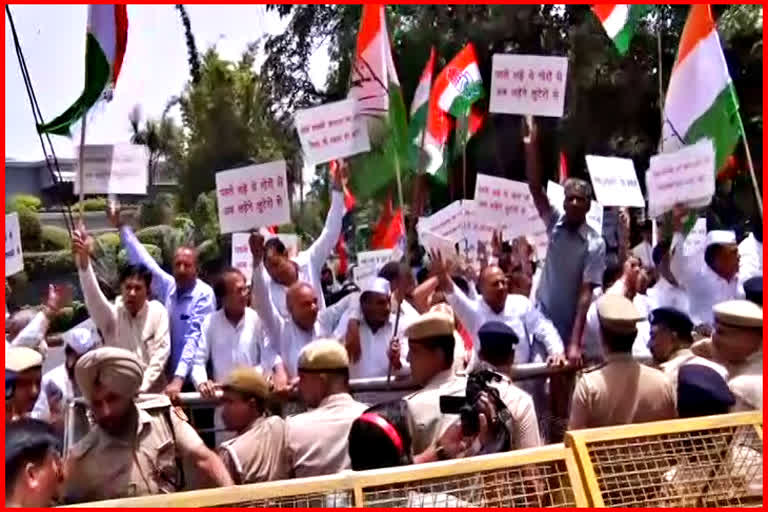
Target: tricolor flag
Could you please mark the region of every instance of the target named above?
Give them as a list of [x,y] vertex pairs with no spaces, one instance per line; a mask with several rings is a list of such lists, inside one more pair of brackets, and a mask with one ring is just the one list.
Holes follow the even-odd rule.
[[469,42],[449,63],[438,76],[435,82],[435,89],[438,99],[438,105],[441,110],[449,113],[456,118],[467,117],[474,102],[485,96],[474,45]]
[[598,18],[607,34],[613,41],[619,53],[623,55],[627,53],[639,19],[643,16],[653,7],[649,5],[623,4],[599,4],[592,6],[592,10]]
[[401,206],[394,211],[391,196],[387,199],[378,221],[371,235],[371,250],[392,249],[396,247],[403,249],[406,233],[403,218],[403,210]]
[[409,143],[408,138],[406,112],[399,81],[394,64],[389,36],[386,25],[384,5],[365,5],[363,8],[355,56],[351,72],[351,83],[348,97],[357,99],[359,113],[367,119],[373,151],[350,160],[350,182],[358,199],[365,199],[379,192],[393,182],[395,177],[396,162],[404,172],[407,167]]
[[563,185],[568,178],[569,177],[567,160],[565,152],[561,151],[559,157],[558,180],[559,184]]
[[86,48],[85,87],[80,97],[64,112],[53,120],[43,125],[38,125],[38,132],[69,136],[72,125],[80,119],[101,99],[110,100],[119,75],[127,43],[128,19],[126,5],[88,5]]
[[676,151],[685,145],[692,144],[705,137],[712,138],[716,154],[716,170],[721,169],[733,151],[743,130],[736,94],[725,60],[718,35],[709,5],[692,5],[682,34],[677,56],[670,78],[664,105],[664,124],[662,134],[662,147],[664,152]]

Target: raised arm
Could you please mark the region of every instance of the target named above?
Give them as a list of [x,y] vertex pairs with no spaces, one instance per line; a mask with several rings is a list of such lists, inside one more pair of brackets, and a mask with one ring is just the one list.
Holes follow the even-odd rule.
[[451,278],[448,263],[444,262],[441,255],[437,252],[433,252],[431,255],[433,270],[438,278],[439,282],[439,287],[445,295],[447,302],[453,307],[454,312],[468,330],[474,336],[480,327],[479,310],[479,301],[473,301],[468,298],[460,288],[454,284]]
[[120,227],[120,236],[122,244],[126,250],[128,261],[134,265],[143,265],[149,269],[152,274],[151,290],[155,298],[165,304],[169,295],[175,287],[175,281],[173,277],[162,269],[137,238],[129,226],[124,225]]
[[166,363],[170,355],[170,334],[168,313],[165,307],[157,301],[153,301],[150,305],[150,308],[156,307],[155,313],[158,317],[156,321],[154,332],[152,338],[148,341],[149,345],[147,348],[150,355],[150,360],[144,372],[143,380],[139,392],[144,393],[148,392],[163,374]]
[[545,224],[548,225],[553,214],[553,210],[546,194],[542,174],[539,155],[538,132],[538,127],[531,116],[529,123],[524,120],[523,129],[527,126],[528,134],[524,139],[526,166],[526,174],[531,195],[538,212]]
[[282,354],[281,337],[285,320],[282,317],[280,313],[273,303],[270,297],[264,276],[264,270],[262,265],[264,248],[264,237],[258,233],[254,232],[250,236],[249,243],[253,258],[253,263],[251,299],[251,306],[255,309],[263,323],[267,335],[274,343],[274,348],[278,354]]
[[[308,250],[309,257],[312,266],[318,274],[335,247],[341,233],[343,217],[345,212],[344,198],[342,184],[343,177],[341,172],[337,172],[333,178],[331,197],[331,204],[326,219],[325,225],[322,231],[316,240]],[[318,290],[319,294],[323,290]]]
[[105,338],[105,345],[110,337],[114,335],[116,319],[116,307],[107,300],[99,286],[90,261],[90,250],[88,246],[87,232],[77,230],[73,233],[72,248],[76,263],[78,267],[78,272],[86,306],[94,322]]
[[14,346],[23,346],[35,349],[39,347],[45,348],[45,336],[50,324],[59,312],[61,308],[72,302],[72,288],[68,285],[56,285],[50,284],[48,288],[48,294],[45,302],[43,303],[42,308],[32,319],[14,338],[10,344]]

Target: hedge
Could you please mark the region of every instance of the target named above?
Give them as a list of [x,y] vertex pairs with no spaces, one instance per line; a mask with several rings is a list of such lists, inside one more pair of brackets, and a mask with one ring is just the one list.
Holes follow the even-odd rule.
[[24,252],[24,270],[30,280],[34,280],[45,276],[49,276],[53,277],[58,275],[77,272],[73,257],[70,250],[61,250],[57,251],[35,252]]
[[[106,211],[107,201],[107,197],[96,197],[92,198],[84,199],[83,203],[84,211],[99,211],[103,212]],[[71,208],[73,212],[79,212],[80,208],[80,202],[76,202]]]
[[[162,256],[162,252],[159,246],[148,244],[142,244],[152,257],[159,265],[163,265]],[[127,253],[125,249],[120,249],[117,255],[117,264],[119,269],[128,264],[128,260]]]
[[33,195],[21,194],[13,195],[6,205],[6,212],[18,212],[22,210],[29,210],[33,212],[38,212],[42,205],[41,199]]
[[42,233],[42,227],[38,213],[32,210],[21,208],[18,212],[21,240],[22,238],[22,247],[23,251],[37,251],[41,249],[42,245],[41,237]]
[[57,226],[49,225],[43,225],[41,232],[42,251],[54,251],[68,249],[71,247],[71,239],[68,230]]

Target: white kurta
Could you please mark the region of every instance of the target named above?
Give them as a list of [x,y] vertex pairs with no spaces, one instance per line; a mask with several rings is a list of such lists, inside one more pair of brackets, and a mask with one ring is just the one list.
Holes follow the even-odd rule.
[[763,275],[763,252],[762,243],[755,238],[751,232],[750,235],[739,244],[738,249],[740,258],[738,279],[739,285],[739,289],[743,289],[743,285],[745,281],[753,277],[758,277]]
[[663,307],[668,307],[676,309],[689,315],[690,310],[689,299],[685,290],[678,286],[674,286],[661,275],[655,285],[647,290],[647,294],[649,311]]
[[61,364],[48,372],[42,377],[39,395],[31,414],[33,418],[39,419],[45,421],[50,421],[50,411],[49,394],[58,394],[63,414],[65,404],[74,398],[74,391],[73,386],[67,374],[65,365]]

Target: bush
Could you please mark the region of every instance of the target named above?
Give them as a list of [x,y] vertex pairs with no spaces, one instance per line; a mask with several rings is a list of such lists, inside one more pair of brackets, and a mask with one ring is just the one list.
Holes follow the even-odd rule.
[[97,241],[105,251],[111,251],[116,253],[121,244],[121,240],[119,234],[112,232],[107,232],[109,233],[104,233],[96,237]]
[[[150,244],[142,244],[156,262],[161,265],[163,264],[162,255],[162,250],[158,246]],[[120,249],[117,255],[117,263],[118,269],[122,269],[124,266],[128,264],[128,260],[127,253],[125,249]]]
[[22,251],[39,251],[42,246],[42,226],[37,212],[29,209],[21,208],[18,212],[20,232],[22,243]]
[[57,276],[63,274],[76,273],[77,271],[71,251],[67,250],[61,250],[57,251],[37,252],[26,252],[24,255],[24,261],[25,271],[30,281],[41,279],[49,279],[53,276]]
[[217,242],[214,238],[213,240],[207,240],[203,242],[197,247],[198,257],[198,263],[201,265],[211,262],[221,257],[221,251]]
[[191,214],[191,216],[203,239],[208,240],[213,240],[217,238],[219,233],[218,212],[215,191],[207,193],[202,193],[198,196]]
[[163,224],[169,224],[173,220],[176,209],[177,200],[173,194],[167,193],[161,193],[154,198],[150,198],[145,200],[140,203],[140,214],[139,219],[140,225],[145,227]]
[[[94,198],[83,199],[83,205],[84,211],[92,212],[93,211],[98,211],[102,212],[106,211],[107,203],[107,197],[94,197]],[[76,202],[71,208],[73,212],[79,212],[80,208],[80,202]]]
[[140,229],[135,235],[142,244],[150,244],[160,248],[162,255],[162,261],[170,267],[178,241],[183,238],[181,232],[168,225],[158,225]]
[[36,196],[24,194],[19,194],[11,197],[6,206],[6,212],[19,212],[22,210],[28,210],[34,212],[38,212],[42,205],[41,200]]
[[172,226],[177,229],[184,231],[194,231],[195,227],[195,224],[191,217],[186,214],[178,214],[173,221]]
[[42,251],[54,251],[68,249],[71,247],[71,239],[68,230],[57,226],[47,225],[43,225],[41,232]]

